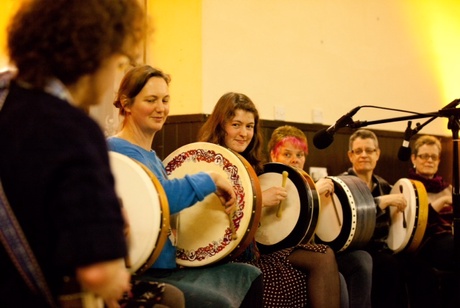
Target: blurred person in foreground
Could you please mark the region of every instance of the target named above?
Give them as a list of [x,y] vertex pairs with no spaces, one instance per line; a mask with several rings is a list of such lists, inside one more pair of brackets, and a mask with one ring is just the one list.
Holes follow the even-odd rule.
[[118,301],[130,288],[130,275],[124,264],[127,248],[123,230],[125,225],[115,190],[104,137],[99,127],[85,112],[92,105],[100,103],[106,92],[112,88],[117,70],[127,61],[136,57],[138,43],[142,41],[144,29],[144,13],[137,0],[63,0],[43,1],[24,1],[10,23],[7,32],[8,51],[11,64],[18,70],[13,73],[7,72],[1,75],[0,128],[0,176],[6,196],[38,263],[35,270],[43,272],[43,283],[48,287],[50,296],[42,296],[28,287],[3,245],[0,249],[0,307],[48,307],[57,304],[66,278],[74,278],[83,290],[103,299],[108,307],[118,307]]

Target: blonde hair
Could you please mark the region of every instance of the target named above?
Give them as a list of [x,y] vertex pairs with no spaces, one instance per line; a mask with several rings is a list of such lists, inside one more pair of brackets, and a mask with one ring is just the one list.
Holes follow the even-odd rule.
[[427,145],[435,145],[438,147],[439,151],[440,154],[442,149],[441,143],[439,139],[433,136],[429,135],[425,135],[420,137],[415,141],[412,151],[412,154],[417,155],[420,147],[426,144]]

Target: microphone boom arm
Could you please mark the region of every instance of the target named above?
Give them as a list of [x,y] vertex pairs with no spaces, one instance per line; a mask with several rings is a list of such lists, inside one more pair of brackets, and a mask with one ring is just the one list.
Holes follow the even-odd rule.
[[401,121],[416,119],[431,117],[434,118],[431,120],[433,120],[439,116],[439,112],[431,112],[433,113],[420,114],[416,114],[414,115],[401,117],[384,119],[372,121],[356,121],[349,124],[347,126],[351,128],[359,128],[364,127],[370,125],[386,123]]

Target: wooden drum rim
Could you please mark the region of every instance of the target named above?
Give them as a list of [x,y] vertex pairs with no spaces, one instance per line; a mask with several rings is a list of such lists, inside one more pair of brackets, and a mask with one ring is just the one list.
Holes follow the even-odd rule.
[[[139,234],[134,234],[136,230],[136,224],[151,225],[153,229],[158,222],[158,230],[151,229],[152,234],[156,236],[150,239],[155,242],[143,248],[146,249],[151,245],[153,248],[143,260],[129,260],[134,252],[130,247],[128,239],[128,255],[127,260],[136,262],[127,269],[134,275],[140,275],[152,266],[160,254],[168,238],[170,224],[169,207],[167,197],[163,187],[159,181],[151,171],[144,165],[138,161],[127,156],[113,151],[109,151],[109,155],[113,176],[114,176],[116,191],[127,212],[131,233],[128,235],[131,237]],[[155,197],[158,200],[148,199],[153,204],[144,204],[138,205],[140,201],[136,201],[135,205],[131,204],[127,205],[124,198],[133,198],[133,194],[129,191],[129,197],[124,190],[124,195],[120,196],[120,191],[117,182],[132,181],[135,180],[145,183],[145,188],[148,194]],[[133,220],[133,210],[137,211],[141,210],[145,211],[146,207],[151,207],[155,206],[154,201],[158,201],[159,208],[157,212],[159,217],[151,217],[143,213],[138,213],[142,218],[142,222]],[[120,174],[120,170],[130,170],[138,176],[136,179],[127,179],[125,174]],[[148,239],[142,238],[141,241],[148,241]],[[119,168],[128,168],[126,169],[117,169]],[[143,193],[147,193],[144,189]],[[152,185],[150,190],[150,183]]]
[[[282,178],[282,173],[287,171],[289,181],[287,182],[288,196],[286,200],[293,196],[290,203],[282,202],[280,206],[288,206],[293,208],[284,208],[280,217],[276,216],[277,212],[278,206],[263,209],[260,225],[255,237],[259,248],[262,253],[269,253],[283,249],[293,247],[299,244],[310,242],[314,234],[316,223],[315,217],[317,217],[319,204],[316,187],[313,181],[305,172],[301,172],[300,169],[285,164],[274,162],[264,164],[264,171],[259,175],[259,179],[266,187],[281,186],[281,181],[276,183],[272,182],[275,178],[277,180]],[[289,192],[297,194],[290,196]],[[298,216],[295,215],[298,209]]]

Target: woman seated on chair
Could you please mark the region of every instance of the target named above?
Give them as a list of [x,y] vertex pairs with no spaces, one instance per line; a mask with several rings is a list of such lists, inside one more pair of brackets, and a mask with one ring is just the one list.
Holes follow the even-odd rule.
[[452,231],[453,214],[452,197],[452,186],[448,183],[437,173],[440,160],[442,147],[440,141],[435,136],[424,135],[417,139],[412,150],[411,160],[413,165],[409,170],[408,178],[420,181],[425,187],[428,194],[429,203],[427,227],[422,241],[416,254],[409,264],[413,265],[410,277],[411,304],[415,307],[431,307],[440,306],[443,295],[439,294],[439,288],[436,275],[433,274],[432,268],[443,271],[448,271],[453,272],[455,268],[454,251],[454,239]]
[[[255,265],[262,270],[264,277],[264,307],[305,307],[308,303],[308,307],[340,307],[340,280],[334,253],[327,245],[303,244],[267,254],[259,254],[255,241],[239,261]],[[258,174],[262,171],[262,155],[263,139],[261,133],[258,110],[249,97],[243,94],[231,92],[223,95],[218,101],[212,113],[200,130],[198,140],[216,144],[229,148],[243,156]],[[281,186],[274,186],[262,191],[262,206],[267,207],[277,206],[288,196],[285,188]],[[343,305],[348,306],[348,300],[344,301]]]
[[[171,214],[177,213],[204,199],[208,194],[216,193],[221,201],[223,206],[229,214],[235,207],[235,194],[231,185],[224,177],[215,172],[201,172],[189,175],[179,179],[168,179],[165,169],[161,161],[152,149],[152,144],[155,134],[161,130],[169,113],[170,103],[169,85],[170,79],[169,75],[147,65],[143,65],[132,69],[128,71],[121,82],[114,105],[120,109],[120,115],[124,116],[121,131],[113,137],[108,138],[109,149],[128,156],[140,162],[152,171],[161,183],[167,196]],[[151,268],[141,278],[151,280],[170,283],[184,292],[186,307],[261,307],[262,276],[260,270],[253,266],[246,264],[231,263],[201,268],[178,268],[176,264],[176,250],[170,235],[160,255]]]

